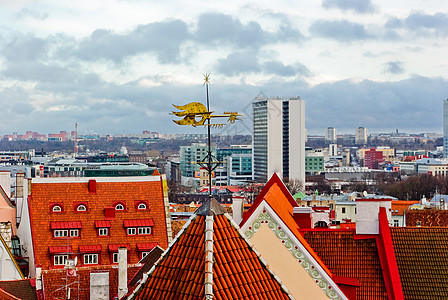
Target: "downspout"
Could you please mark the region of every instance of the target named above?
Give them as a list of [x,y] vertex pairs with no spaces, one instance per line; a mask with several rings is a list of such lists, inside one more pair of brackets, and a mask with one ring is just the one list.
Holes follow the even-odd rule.
[[204,283],[205,295],[205,299],[213,299],[213,216],[206,216],[205,225],[205,279]]

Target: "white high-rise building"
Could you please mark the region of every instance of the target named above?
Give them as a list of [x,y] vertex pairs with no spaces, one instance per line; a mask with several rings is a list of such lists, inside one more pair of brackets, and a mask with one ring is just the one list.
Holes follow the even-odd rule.
[[292,97],[288,99],[274,98],[269,98],[261,96],[255,99],[252,104],[253,108],[253,161],[254,179],[259,182],[265,182],[271,177],[273,173],[277,173],[282,178],[296,179],[305,182],[305,142],[306,138],[305,121],[305,101],[297,97]]
[[448,99],[447,99],[443,101],[443,156],[444,158],[448,158]]
[[367,128],[363,127],[359,127],[356,129],[355,136],[355,144],[361,145],[362,144],[367,144]]
[[328,127],[325,132],[325,138],[326,140],[331,142],[332,143],[336,143],[337,139],[336,128],[332,127]]

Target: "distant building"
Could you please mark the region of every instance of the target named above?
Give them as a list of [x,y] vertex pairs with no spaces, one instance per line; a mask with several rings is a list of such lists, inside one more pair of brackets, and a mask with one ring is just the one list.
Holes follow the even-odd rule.
[[336,143],[337,141],[336,128],[332,127],[328,127],[325,132],[325,139],[330,142],[332,143]]
[[319,174],[324,171],[324,156],[322,152],[322,151],[313,150],[311,149],[307,149],[305,159],[305,170],[306,174],[310,175]]
[[216,184],[227,185],[240,185],[253,180],[252,157],[252,149],[251,145],[233,145],[229,148],[223,149],[217,149],[217,155],[218,161],[222,162],[220,167],[216,169],[217,174],[219,171],[221,177],[218,183],[218,174],[217,175],[217,180]]
[[364,167],[366,167],[370,169],[379,169],[379,166],[384,160],[383,152],[381,151],[376,150],[375,148],[371,148],[370,150],[365,152],[364,161]]
[[358,127],[355,132],[355,144],[361,145],[367,143],[367,128],[363,127]]
[[305,101],[297,97],[292,97],[288,99],[274,98],[269,98],[261,96],[255,99],[252,104],[253,112],[253,149],[254,179],[259,182],[266,182],[269,177],[274,173],[278,173],[280,177],[292,179],[297,179],[305,182],[305,141],[306,137],[305,124]]
[[[203,143],[193,143],[189,146],[180,146],[180,157],[179,159],[180,163],[181,175],[185,177],[194,177],[195,173],[200,170],[199,162],[205,161],[207,154],[208,148],[207,144]],[[213,157],[216,156],[216,147],[212,145],[211,149]]]
[[443,156],[444,158],[448,158],[448,99],[443,101]]

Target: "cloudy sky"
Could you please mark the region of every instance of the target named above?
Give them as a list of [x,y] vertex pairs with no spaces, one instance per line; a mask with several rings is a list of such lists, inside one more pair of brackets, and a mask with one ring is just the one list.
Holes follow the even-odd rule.
[[442,101],[448,97],[448,3],[444,0],[317,0],[199,1],[99,0],[93,1],[41,0],[0,0],[0,134],[32,130],[44,133],[73,130],[76,121],[80,132],[115,133],[139,133],[144,129],[163,133],[186,132],[204,133],[204,129],[179,127],[172,122],[171,105],[205,100],[203,73],[211,73],[210,93],[212,110],[219,112],[230,110],[242,112],[248,117],[240,124],[223,131],[229,133],[242,132],[250,127],[250,102],[260,93],[269,96],[299,96],[306,100],[306,125],[310,134],[323,134],[326,127],[336,127],[339,132],[354,133],[355,127],[364,126],[371,132],[400,130],[406,132],[442,132]]

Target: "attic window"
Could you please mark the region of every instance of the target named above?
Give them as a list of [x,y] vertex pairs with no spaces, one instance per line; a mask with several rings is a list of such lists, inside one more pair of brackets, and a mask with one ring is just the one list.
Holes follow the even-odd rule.
[[141,203],[139,204],[137,209],[142,210],[147,209],[147,207],[145,203]]
[[54,205],[52,208],[52,212],[62,212],[62,207],[59,205]]
[[120,203],[115,205],[115,210],[124,210],[124,205]]
[[87,210],[86,206],[82,204],[80,205],[78,205],[76,210],[79,212],[83,212]]

